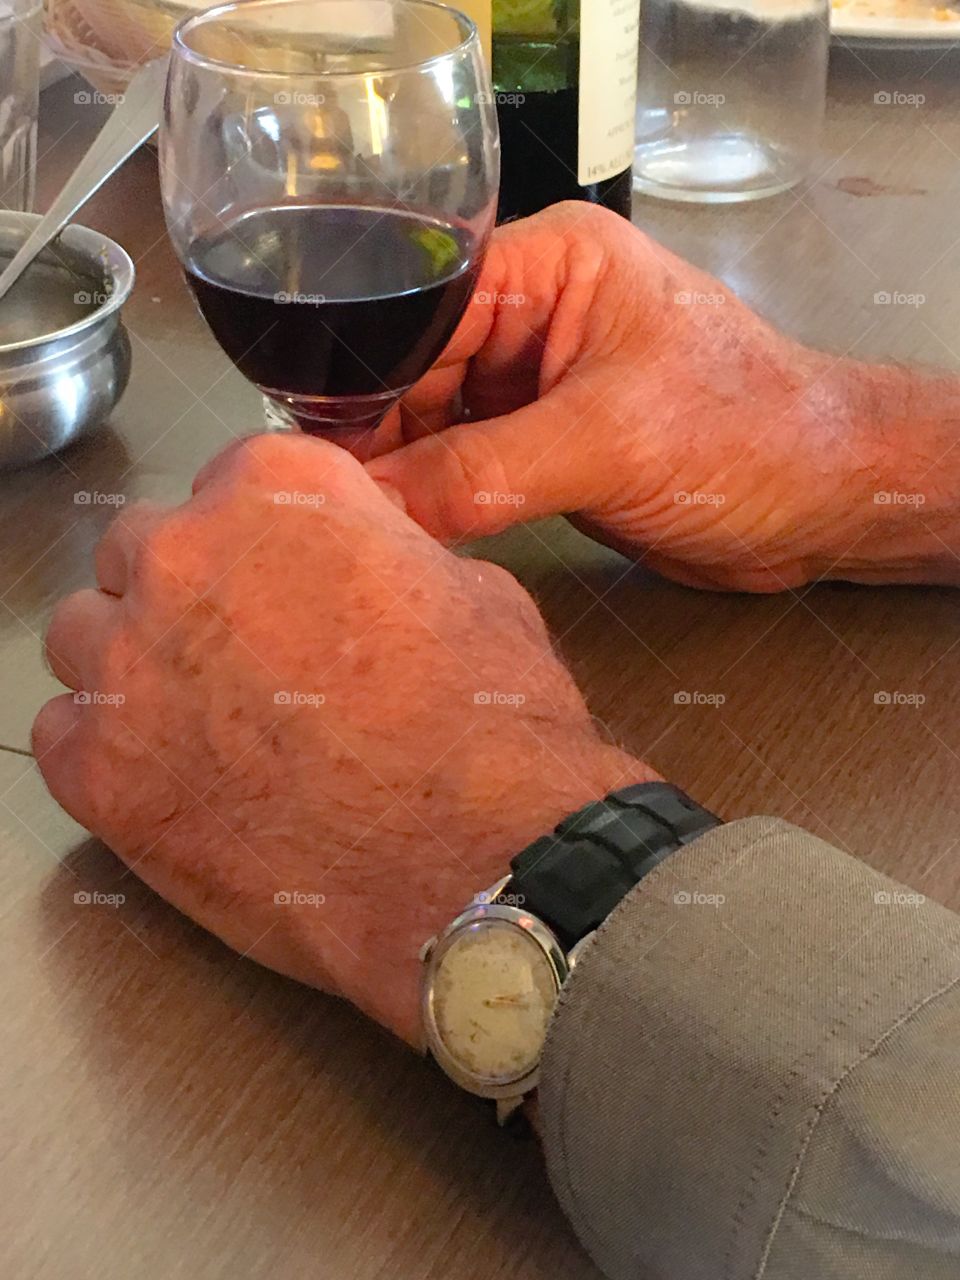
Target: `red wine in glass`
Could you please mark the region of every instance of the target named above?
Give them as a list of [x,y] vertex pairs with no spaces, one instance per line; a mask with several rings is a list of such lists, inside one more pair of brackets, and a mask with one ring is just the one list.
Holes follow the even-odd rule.
[[208,324],[229,358],[265,395],[285,406],[303,430],[318,433],[366,433],[376,426],[401,393],[425,374],[449,341],[470,298],[481,253],[467,229],[404,209],[342,204],[328,205],[301,201],[248,209],[192,243],[185,258],[186,277]]

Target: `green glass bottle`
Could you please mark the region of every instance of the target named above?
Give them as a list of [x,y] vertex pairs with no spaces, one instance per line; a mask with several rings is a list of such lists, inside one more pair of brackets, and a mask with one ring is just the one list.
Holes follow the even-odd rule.
[[579,199],[603,205],[629,219],[631,210],[631,175],[635,112],[639,0],[496,0],[492,0],[492,72],[501,136],[502,175],[498,217],[500,221],[526,216],[560,200]]

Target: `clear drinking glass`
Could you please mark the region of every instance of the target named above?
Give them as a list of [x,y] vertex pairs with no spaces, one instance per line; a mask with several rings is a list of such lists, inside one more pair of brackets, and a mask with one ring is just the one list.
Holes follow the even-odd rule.
[[829,0],[642,0],[641,13],[634,188],[642,193],[674,200],[728,202],[755,199],[779,193],[800,182],[809,171],[818,148],[825,103],[829,34]]
[[229,358],[266,394],[276,421],[336,440],[362,454],[364,441],[403,392],[427,371],[453,333],[469,301],[495,216],[498,180],[497,121],[476,30],[466,16],[428,0],[245,0],[191,16],[175,31],[160,146],[162,190],[169,232],[201,311]]
[[36,143],[38,104],[41,0],[0,0],[0,207],[17,211],[32,211],[35,189]]

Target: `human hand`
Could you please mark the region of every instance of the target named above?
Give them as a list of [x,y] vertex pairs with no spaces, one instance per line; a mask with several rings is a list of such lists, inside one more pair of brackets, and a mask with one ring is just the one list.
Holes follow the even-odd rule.
[[236,949],[286,974],[342,995],[411,1042],[418,1040],[418,946],[505,872],[510,857],[570,812],[610,789],[657,775],[600,739],[572,679],[554,654],[534,602],[504,569],[447,552],[391,502],[354,459],[335,447],[306,437],[266,435],[236,445],[202,470],[192,500],[171,511],[137,505],[118,518],[96,552],[98,589],[77,593],[60,603],[50,628],[47,653],[56,676],[81,695],[65,694],[46,704],[33,726],[36,757],[54,798],[163,896]]
[[[806,349],[773,330],[717,281],[678,259],[620,218],[591,206],[567,204],[497,230],[469,313],[438,366],[411,394],[378,446],[384,452],[367,466],[371,474],[399,491],[412,517],[445,542],[495,532],[521,520],[568,512],[583,530],[679,581],[699,586],[770,592],[824,575],[845,576],[845,556],[877,514],[872,495],[880,485],[869,463],[876,453],[853,418],[849,363]],[[454,426],[462,407],[472,421]]]

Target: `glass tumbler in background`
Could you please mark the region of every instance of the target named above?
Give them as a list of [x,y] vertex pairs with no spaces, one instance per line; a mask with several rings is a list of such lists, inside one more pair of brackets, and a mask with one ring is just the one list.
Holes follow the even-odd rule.
[[41,8],[40,0],[0,0],[0,208],[27,212],[33,208],[35,189],[36,141],[39,87],[40,20]]
[[817,152],[825,105],[829,36],[829,0],[642,0],[641,11],[634,188],[642,193],[667,199],[713,203],[744,201],[774,195],[795,185],[807,175]]

